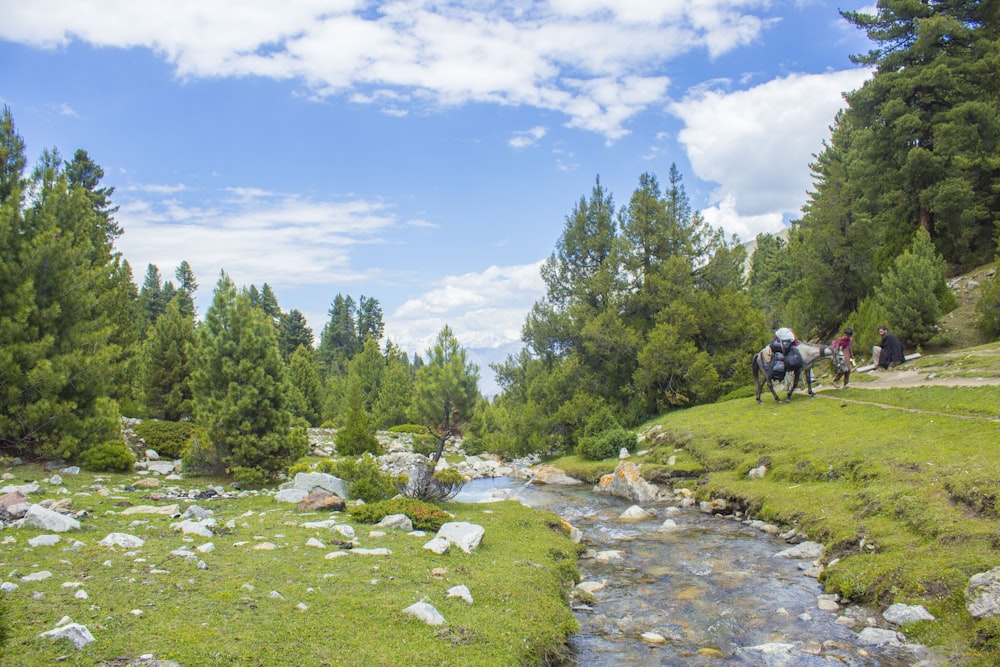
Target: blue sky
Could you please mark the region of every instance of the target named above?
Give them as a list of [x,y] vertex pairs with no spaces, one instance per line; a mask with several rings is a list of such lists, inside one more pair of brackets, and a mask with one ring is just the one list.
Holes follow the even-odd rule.
[[836,10],[865,9],[864,4],[743,0],[398,0],[212,0],[0,0],[0,103],[9,106],[32,165],[45,148],[57,148],[67,159],[81,147],[105,170],[125,233],[117,242],[140,283],[150,262],[168,279],[182,260],[189,261],[200,283],[197,305],[203,315],[222,269],[240,285],[270,283],[283,309],[303,311],[318,337],[335,294],[376,297],[384,309],[387,336],[410,352],[423,352],[446,322],[468,349],[506,346],[518,339],[525,314],[545,290],[537,269],[551,253],[576,202],[589,195],[597,177],[623,206],[645,171],[665,182],[671,162],[679,166],[691,202],[711,223],[750,241],[757,232],[778,230],[800,210],[810,186],[809,161],[822,147],[845,90],[857,88],[869,74],[849,63],[849,55],[868,50],[864,36],[841,19]]

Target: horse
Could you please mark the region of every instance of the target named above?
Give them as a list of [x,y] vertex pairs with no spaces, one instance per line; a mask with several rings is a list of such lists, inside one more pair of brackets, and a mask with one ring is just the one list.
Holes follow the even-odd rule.
[[[833,357],[833,349],[828,346],[799,342],[797,348],[802,358],[803,362],[801,366],[786,373],[785,387],[787,394],[784,402],[789,402],[792,394],[799,383],[802,374],[805,373],[807,383],[808,395],[813,398],[815,394],[812,388],[812,366],[819,360]],[[770,347],[766,346],[761,351],[753,355],[751,362],[753,371],[757,402],[761,403],[761,394],[765,382],[777,402],[781,401],[774,387],[773,381],[766,369],[767,365],[763,360],[770,351]],[[793,375],[792,379],[788,381],[789,374]]]

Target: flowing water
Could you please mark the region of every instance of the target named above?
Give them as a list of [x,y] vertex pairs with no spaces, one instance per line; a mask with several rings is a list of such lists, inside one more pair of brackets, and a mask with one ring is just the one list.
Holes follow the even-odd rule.
[[[791,545],[736,520],[703,514],[696,507],[674,511],[661,504],[643,507],[656,513],[647,521],[623,521],[617,517],[633,503],[592,493],[589,487],[525,486],[523,482],[499,478],[470,482],[456,500],[467,502],[514,498],[531,507],[553,511],[581,530],[588,553],[578,562],[582,580],[605,585],[592,593],[592,599],[574,602],[574,612],[581,628],[570,640],[571,657],[566,666],[609,667],[674,665],[797,667],[830,666],[872,666],[895,667],[938,664],[922,646],[862,646],[858,634],[877,615],[859,608],[824,611],[817,606],[822,586],[802,572],[809,564],[775,555]],[[676,530],[659,530],[670,511]],[[857,620],[853,629],[844,624],[848,617]]]

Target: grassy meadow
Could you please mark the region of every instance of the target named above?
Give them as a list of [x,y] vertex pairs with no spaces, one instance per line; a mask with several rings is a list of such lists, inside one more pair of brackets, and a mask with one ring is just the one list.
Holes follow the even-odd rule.
[[[136,475],[94,475],[62,476],[70,495],[32,495],[31,500],[71,498],[74,510],[87,510],[82,531],[63,533],[59,545],[28,547],[28,540],[43,532],[25,528],[0,531],[0,580],[17,584],[17,590],[2,594],[11,633],[0,663],[8,667],[45,665],[123,665],[145,653],[189,667],[308,665],[368,666],[425,665],[533,665],[560,651],[577,624],[567,606],[567,592],[577,577],[577,550],[556,515],[530,510],[515,502],[445,505],[458,521],[470,521],[486,528],[482,545],[469,555],[456,548],[441,556],[422,548],[433,535],[417,536],[387,529],[384,536],[369,536],[374,526],[352,522],[346,513],[333,514],[339,523],[353,525],[359,548],[389,548],[391,555],[349,555],[328,559],[343,536],[328,529],[308,529],[301,524],[332,518],[328,512],[302,513],[267,496],[179,502],[181,511],[193,503],[212,511],[221,528],[232,519],[236,527],[218,529],[214,538],[186,537],[170,528],[177,519],[149,514],[120,515],[128,506],[170,504],[177,500],[150,501],[150,490],[126,490]],[[79,651],[66,642],[38,638],[65,617],[88,627],[96,640]],[[432,627],[402,611],[419,600],[429,602],[445,617],[445,624]],[[124,532],[142,538],[146,544],[137,549],[105,548],[97,543],[111,532]],[[52,473],[28,465],[6,468],[17,478],[2,485],[44,480]],[[197,562],[169,554],[183,546],[196,553],[208,568],[199,570]],[[459,584],[467,586],[473,598],[472,606],[446,592]],[[42,570],[53,574],[43,581],[24,582],[21,577]],[[212,480],[196,479],[176,483],[197,490]],[[215,549],[204,554],[194,550],[210,541]],[[95,493],[95,483],[112,491],[107,497]],[[306,546],[311,537],[324,542],[325,548]],[[88,599],[74,597],[84,590]]]

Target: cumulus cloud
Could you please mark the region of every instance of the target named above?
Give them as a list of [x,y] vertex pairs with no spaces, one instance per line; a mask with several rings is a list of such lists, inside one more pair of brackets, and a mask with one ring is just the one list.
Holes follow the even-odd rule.
[[731,92],[714,88],[693,91],[682,100],[671,105],[670,110],[682,120],[685,126],[678,135],[696,175],[703,180],[719,184],[711,198],[711,207],[705,211],[706,219],[722,224],[728,233],[738,233],[744,241],[761,232],[776,231],[783,217],[797,214],[806,200],[811,184],[811,173],[808,166],[822,149],[822,140],[829,137],[829,128],[837,111],[844,107],[843,92],[857,89],[870,74],[867,70],[851,69],[814,75],[795,74],[773,80],[749,89]]
[[662,69],[670,59],[699,49],[715,57],[757,40],[769,21],[754,14],[767,8],[768,0],[700,0],[696,2],[650,2],[646,0],[515,0],[438,2],[434,0],[391,0],[373,3],[360,0],[221,0],[153,0],[144,3],[127,0],[36,0],[6,6],[0,32],[2,39],[55,49],[76,39],[99,47],[148,48],[173,65],[179,78],[201,78],[251,75],[302,82],[315,98],[341,94],[355,103],[379,105],[386,114],[405,115],[414,104],[450,105],[480,102],[531,106],[566,114],[569,126],[597,132],[612,140],[627,134],[626,122],[645,109],[664,100],[669,82]]
[[515,149],[522,149],[533,145],[539,140],[545,136],[547,132],[546,128],[541,126],[537,126],[525,131],[516,132],[514,136],[508,141],[508,145]]
[[293,195],[285,195],[250,189],[231,189],[210,203],[194,206],[179,198],[177,189],[144,187],[125,190],[141,194],[125,197],[116,216],[126,231],[117,242],[118,247],[130,261],[139,282],[148,264],[155,264],[166,277],[183,260],[188,261],[201,283],[199,294],[201,303],[208,303],[218,272],[224,269],[238,285],[269,283],[274,287],[324,285],[370,278],[352,266],[352,252],[360,244],[382,243],[384,234],[398,225],[396,214],[383,202],[357,199],[342,201],[312,201]]
[[407,348],[421,353],[431,346],[444,323],[449,324],[461,344],[466,347],[493,347],[518,340],[527,311],[533,303],[544,295],[545,286],[539,273],[542,261],[530,264],[509,266],[492,266],[482,272],[449,276],[439,281],[433,288],[417,297],[407,301],[386,318],[387,330],[392,330],[394,339],[404,342]]

